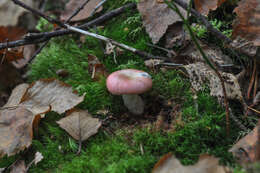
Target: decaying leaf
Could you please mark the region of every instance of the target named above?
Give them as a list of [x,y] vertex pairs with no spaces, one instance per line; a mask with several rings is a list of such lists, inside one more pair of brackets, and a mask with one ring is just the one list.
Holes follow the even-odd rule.
[[150,68],[152,68],[156,66],[157,65],[162,64],[160,63],[165,62],[163,60],[155,59],[148,59],[150,60],[146,60],[144,63],[146,64],[144,65]]
[[[4,42],[13,41],[18,39],[22,37],[26,32],[26,30],[22,28],[18,27],[14,27],[8,26],[9,27],[0,26],[0,42]],[[9,62],[16,60],[21,59],[24,57],[23,54],[23,46],[16,48],[12,48],[0,50],[0,61],[6,60]],[[1,7],[1,3],[0,1],[0,5]],[[3,57],[3,60],[2,59]]]
[[27,172],[26,169],[25,161],[23,160],[18,160],[11,168],[11,169],[10,173],[26,173]]
[[88,70],[91,75],[91,78],[95,80],[99,80],[102,77],[107,77],[108,75],[108,73],[104,65],[100,62],[96,56],[89,54],[88,57]]
[[[86,19],[89,17],[90,17],[91,13],[93,13],[95,8],[102,0],[90,0],[80,12],[70,20],[73,21],[78,21]],[[85,0],[70,0],[66,5],[65,9],[61,16],[61,20],[65,20],[69,18],[77,8],[78,8],[83,4]],[[102,6],[98,8],[97,12],[101,11],[102,10]]]
[[12,63],[15,67],[19,69],[25,66],[30,60],[34,53],[36,48],[35,45],[25,45],[23,49],[23,58],[19,59],[15,61],[12,61]]
[[65,117],[58,121],[57,122],[60,126],[62,128],[66,130],[74,139],[83,141],[87,139],[91,136],[97,133],[101,125],[101,122],[96,118],[92,118],[90,114],[87,111],[83,110],[78,110],[76,111],[71,113],[71,115]]
[[26,92],[29,86],[29,84],[28,84],[25,83],[21,84],[15,87],[12,91],[11,95],[8,100],[8,101],[4,106],[4,107],[8,107],[17,106],[19,105],[23,96]]
[[[138,4],[138,9],[142,16],[143,21],[143,25],[145,26],[147,32],[152,40],[153,44],[157,43],[167,30],[168,26],[176,22],[181,21],[179,15],[175,13],[172,9],[168,8],[167,4],[158,2],[157,0],[141,0]],[[186,11],[179,7],[179,9],[183,15],[186,15]],[[183,0],[188,4],[189,0]]]
[[224,2],[226,1],[224,0],[195,0],[194,2],[196,10],[202,14],[207,16],[210,10],[215,10]]
[[[223,100],[221,99],[225,97],[224,96],[222,89],[221,83],[218,77],[215,73],[209,66],[204,63],[200,62],[192,64],[186,65],[184,67],[188,73],[189,74],[192,87],[197,91],[202,90],[207,82],[210,89],[210,93],[212,96],[216,96],[219,100]],[[227,94],[227,98],[230,99],[235,99],[243,103],[242,94],[239,83],[234,75],[230,73],[220,72],[225,81],[225,86]]]
[[256,46],[260,46],[260,29],[259,27],[260,21],[259,17],[260,13],[260,1],[258,0],[243,0],[239,2],[238,3],[238,7],[236,7],[234,11],[237,15],[237,17],[234,23],[233,24],[233,28],[232,37],[234,38],[238,36],[239,36],[248,40],[249,41],[254,42],[252,43]]
[[177,158],[175,158],[175,156],[170,153],[164,156],[157,162],[152,171],[152,173],[228,173],[228,168],[219,165],[218,162],[219,159],[216,158],[207,154],[201,155],[198,162],[194,165],[188,166],[183,166]]
[[242,38],[239,36],[238,36],[232,41],[233,42],[229,45],[233,48],[248,55],[253,57],[254,56],[256,55],[257,49],[259,47],[255,46],[252,42],[245,40],[247,39]]
[[245,164],[259,162],[260,160],[260,121],[259,119],[258,125],[247,135],[238,141],[229,151],[233,153],[234,156],[240,164]]
[[[27,12],[26,9],[23,8],[13,3],[12,1],[8,0],[1,0],[0,3],[0,16],[5,16],[0,18],[0,22],[2,26],[16,26],[18,22],[19,17],[24,13]],[[33,8],[37,7],[36,6],[36,1],[32,0],[23,0],[23,2]]]
[[173,46],[181,46],[185,45],[189,40],[190,42],[190,35],[185,31],[183,27],[183,23],[182,22],[178,22],[169,26],[166,33],[165,34],[165,47],[168,48],[173,48]]
[[8,109],[4,109],[0,111],[0,157],[2,157],[7,154],[9,156],[13,155],[23,150],[31,145],[33,134],[33,124],[35,119],[39,118],[39,115],[34,114],[24,106],[19,106],[12,108]]
[[43,79],[35,82],[35,83],[31,84],[27,91],[24,95],[21,102],[22,104],[32,108],[36,112],[42,112],[44,111],[41,111],[47,109],[45,108],[51,106],[51,110],[56,112],[60,114],[65,112],[66,111],[71,109],[84,100],[84,94],[83,96],[79,96],[75,93],[73,92],[72,87],[58,80],[54,79]]

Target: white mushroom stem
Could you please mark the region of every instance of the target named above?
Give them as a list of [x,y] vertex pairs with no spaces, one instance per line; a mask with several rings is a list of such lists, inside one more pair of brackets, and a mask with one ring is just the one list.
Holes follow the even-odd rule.
[[130,112],[136,115],[141,115],[144,111],[144,103],[142,99],[139,95],[135,94],[130,94],[132,95],[122,95],[124,103],[124,104],[128,109]]

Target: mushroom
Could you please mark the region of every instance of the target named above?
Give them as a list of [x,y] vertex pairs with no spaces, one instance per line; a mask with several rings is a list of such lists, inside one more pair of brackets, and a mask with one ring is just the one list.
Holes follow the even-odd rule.
[[150,75],[144,71],[132,69],[123,69],[125,70],[121,70],[111,73],[108,77],[106,81],[106,85],[110,93],[117,95],[122,95],[123,100],[125,105],[132,114],[138,115],[142,114],[144,111],[144,103],[142,99],[138,94],[142,94],[148,90],[152,87],[152,80]]

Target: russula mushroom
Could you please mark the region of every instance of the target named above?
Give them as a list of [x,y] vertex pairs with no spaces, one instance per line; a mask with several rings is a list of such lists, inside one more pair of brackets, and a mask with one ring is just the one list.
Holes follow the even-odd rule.
[[106,85],[110,93],[117,95],[122,95],[124,103],[124,104],[132,114],[138,115],[142,114],[144,110],[144,103],[142,99],[138,94],[142,94],[148,90],[152,87],[152,80],[150,75],[144,71],[132,69],[123,69],[125,70],[121,70],[111,73],[108,77],[106,81]]

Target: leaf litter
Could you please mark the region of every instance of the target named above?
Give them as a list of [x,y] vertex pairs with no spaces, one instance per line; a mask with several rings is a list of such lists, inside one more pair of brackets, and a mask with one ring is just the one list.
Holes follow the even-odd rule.
[[72,88],[68,85],[62,82],[55,79],[42,79],[30,85],[26,84],[21,84],[14,89],[8,101],[4,107],[0,109],[0,158],[7,154],[9,156],[13,155],[29,147],[31,144],[33,136],[33,129],[37,129],[39,121],[43,116],[41,116],[50,111],[54,111],[61,114],[68,110],[72,109],[74,107],[78,104],[83,101],[85,95],[79,96],[73,92]]

